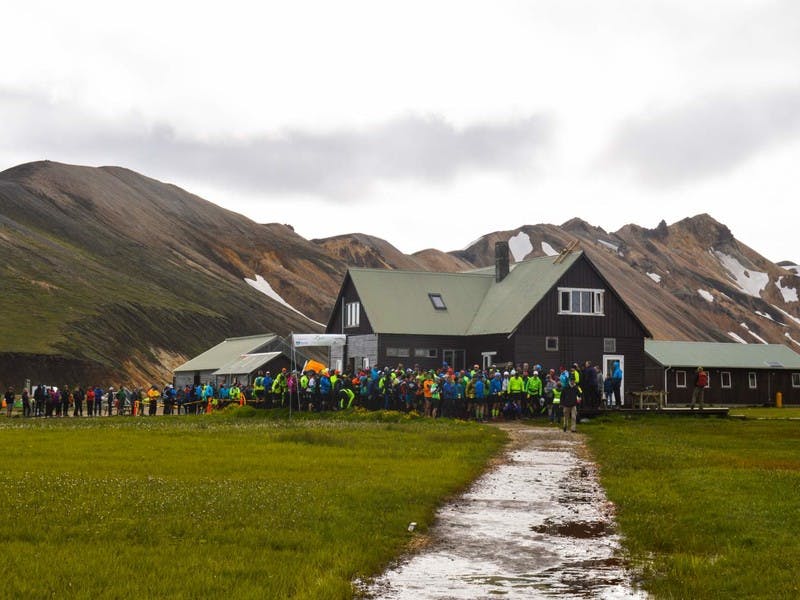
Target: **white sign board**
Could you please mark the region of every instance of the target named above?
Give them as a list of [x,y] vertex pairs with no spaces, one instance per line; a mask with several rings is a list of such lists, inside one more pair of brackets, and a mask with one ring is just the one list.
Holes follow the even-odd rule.
[[342,346],[346,344],[346,336],[338,334],[292,334],[293,347],[313,347],[325,346],[327,347]]

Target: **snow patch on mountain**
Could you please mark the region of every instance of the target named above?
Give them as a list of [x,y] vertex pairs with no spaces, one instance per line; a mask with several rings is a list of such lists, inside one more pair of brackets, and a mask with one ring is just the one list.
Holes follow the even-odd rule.
[[782,280],[783,280],[783,276],[777,278],[775,285],[780,291],[782,295],[785,302],[798,302],[798,293],[796,288],[790,287],[783,287]]
[[698,289],[698,294],[705,300],[710,303],[714,303],[714,299],[712,294],[706,290],[700,289]]
[[661,276],[655,273],[649,273],[648,271],[647,276],[650,278],[656,283],[660,283],[661,281]]
[[784,334],[786,338],[787,338],[792,342],[797,345],[800,346],[800,342],[791,337],[790,333],[787,332]]
[[731,277],[738,285],[743,292],[754,297],[761,298],[760,294],[766,287],[769,282],[769,274],[756,271],[751,271],[744,267],[736,258],[719,251],[711,249],[713,254],[724,268],[728,271]]
[[548,242],[542,241],[541,246],[542,251],[548,256],[556,256],[560,253],[554,249]]
[[771,321],[781,326],[786,327],[786,324],[780,322],[775,319],[768,313],[763,312],[759,311],[755,311],[755,314]]
[[768,344],[768,342],[766,341],[750,329],[748,325],[745,323],[740,323],[741,327],[745,329],[748,333],[749,334],[761,343],[764,344]]
[[619,251],[619,246],[607,241],[600,239],[596,240],[602,245],[612,250],[616,253],[621,254]]
[[746,341],[741,337],[737,334],[733,332],[728,332],[726,333],[736,341],[742,344],[747,344],[748,342]]
[[771,306],[780,312],[789,319],[793,321],[797,324],[800,325],[800,318],[797,318],[781,308],[773,304]]
[[530,237],[526,232],[520,232],[508,240],[509,248],[514,258],[515,262],[520,262],[533,250],[533,246],[531,242]]
[[285,301],[261,275],[256,274],[254,279],[244,278],[245,282],[260,292],[261,292],[278,302],[284,305],[313,323],[320,325],[324,327],[325,325],[311,319]]

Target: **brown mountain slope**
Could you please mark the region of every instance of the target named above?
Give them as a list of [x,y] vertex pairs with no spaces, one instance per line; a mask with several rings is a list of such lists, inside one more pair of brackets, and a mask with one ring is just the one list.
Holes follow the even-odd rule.
[[[244,280],[261,274],[290,303],[299,298],[312,319],[324,320],[338,287],[343,264],[282,225],[260,225],[177,188],[117,167],[87,168],[44,162],[25,165],[0,173],[0,248],[5,259],[0,275],[4,292],[0,314],[0,352],[15,357],[13,364],[3,360],[0,378],[15,377],[46,362],[53,377],[72,374],[76,369],[111,376],[168,377],[171,367],[227,337],[263,332],[317,331],[321,326],[246,284]],[[308,276],[317,282],[313,294],[305,290]]]

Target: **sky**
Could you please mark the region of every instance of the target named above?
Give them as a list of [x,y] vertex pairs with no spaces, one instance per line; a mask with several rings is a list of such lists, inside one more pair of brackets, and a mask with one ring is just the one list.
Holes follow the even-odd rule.
[[540,223],[561,224],[576,216],[611,233],[629,222],[650,228],[706,212],[729,227],[737,239],[773,261],[800,261],[797,232],[800,215],[800,2],[747,0],[592,0],[336,2],[319,1],[194,3],[5,0],[0,45],[0,169],[42,159],[93,166],[118,165],[176,185],[256,221],[286,223],[307,239],[359,232],[381,237],[407,253],[431,247],[446,251],[462,249],[482,235]]

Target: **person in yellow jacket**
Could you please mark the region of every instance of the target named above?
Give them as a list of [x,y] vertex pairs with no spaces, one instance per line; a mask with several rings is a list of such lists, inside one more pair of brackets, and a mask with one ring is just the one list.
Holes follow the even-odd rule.
[[161,396],[161,393],[155,385],[150,387],[147,393],[148,401],[148,416],[154,416],[157,412],[157,408],[158,400]]

